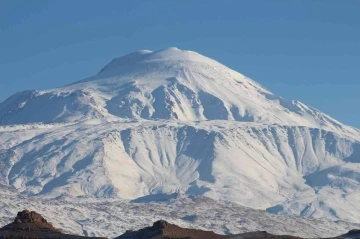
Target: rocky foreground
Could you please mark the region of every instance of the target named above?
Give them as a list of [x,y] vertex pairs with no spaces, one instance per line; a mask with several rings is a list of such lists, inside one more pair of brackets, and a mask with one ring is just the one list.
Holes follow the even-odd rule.
[[[25,239],[38,238],[36,239],[45,238],[54,238],[75,239],[86,238],[81,236],[75,235],[71,235],[62,233],[61,230],[54,228],[52,224],[50,223],[39,214],[33,211],[25,210],[18,213],[14,221],[0,229],[0,239],[14,239],[18,238]],[[91,237],[94,239],[96,237]]]
[[[302,239],[299,237],[280,235],[273,235],[263,231],[252,232],[234,235],[220,235],[213,232],[193,229],[183,228],[165,221],[161,220],[155,222],[152,226],[141,229],[137,231],[127,231],[122,235],[115,239],[277,239]],[[86,237],[62,233],[62,231],[56,228],[39,214],[33,211],[25,210],[18,213],[14,221],[0,229],[0,239],[45,239],[43,238],[75,239],[82,238],[103,239],[106,237]],[[335,238],[360,238],[360,230],[352,230],[346,234]]]
[[182,228],[161,220],[154,223],[153,226],[141,229],[137,231],[128,231],[115,239],[143,239],[147,238],[152,239],[198,239],[236,239],[247,238],[251,239],[260,238],[284,238],[294,239],[300,237],[286,236],[278,236],[272,235],[264,231],[246,233],[242,234],[234,235],[220,235],[215,233],[211,231],[205,231],[193,229]]

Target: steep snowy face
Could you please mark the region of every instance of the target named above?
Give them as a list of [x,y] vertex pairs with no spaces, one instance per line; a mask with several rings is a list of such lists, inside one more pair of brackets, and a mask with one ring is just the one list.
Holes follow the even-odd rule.
[[115,59],[107,65],[96,75],[62,88],[45,91],[34,91],[18,93],[0,105],[0,124],[59,123],[77,122],[83,120],[111,117],[126,119],[168,120],[187,121],[220,120],[247,122],[257,122],[287,125],[318,127],[332,130],[353,131],[326,115],[297,101],[282,99],[263,88],[255,82],[215,61],[192,51],[185,51],[174,48],[154,52],[145,50],[137,52]]

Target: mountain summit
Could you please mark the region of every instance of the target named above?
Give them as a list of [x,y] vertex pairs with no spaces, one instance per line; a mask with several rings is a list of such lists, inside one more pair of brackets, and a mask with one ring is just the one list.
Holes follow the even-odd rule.
[[223,120],[245,122],[257,122],[269,124],[274,124],[319,127],[332,130],[348,131],[352,130],[319,111],[294,100],[287,100],[273,94],[248,78],[211,59],[192,51],[185,51],[174,48],[170,48],[154,52],[146,50],[135,52],[113,60],[108,64],[96,75],[62,88],[45,91],[28,91],[16,94],[0,105],[0,124],[6,125],[13,124],[46,123],[66,123],[94,119],[113,117],[124,119],[171,120],[188,121]]
[[42,91],[28,91],[15,94],[0,105],[0,184],[14,187],[22,193],[47,197],[74,196],[117,197],[144,201],[184,194],[204,195],[216,199],[233,201],[245,206],[262,209],[277,213],[293,213],[305,216],[323,217],[353,221],[360,220],[360,210],[355,210],[360,193],[360,130],[344,125],[319,111],[294,100],[287,100],[275,95],[252,80],[211,59],[194,52],[169,48],[156,52],[142,50],[113,60],[96,75],[61,88]]

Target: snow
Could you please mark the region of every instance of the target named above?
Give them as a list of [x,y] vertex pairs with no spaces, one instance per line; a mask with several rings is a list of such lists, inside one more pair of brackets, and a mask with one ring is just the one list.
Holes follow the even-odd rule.
[[360,221],[360,210],[356,208],[360,199],[359,174],[360,146],[360,130],[344,125],[321,112],[298,101],[284,99],[271,93],[252,80],[211,59],[194,52],[170,48],[155,52],[144,50],[115,59],[94,76],[61,88],[42,91],[29,91],[18,93],[0,104],[0,183],[14,188],[24,195],[40,198],[77,197],[118,198],[130,200],[141,200],[176,193],[205,196],[215,200],[235,202],[240,205],[276,213],[284,213],[355,222]]
[[183,51],[176,48],[171,48],[155,52],[143,50],[115,59],[105,67],[96,75],[62,88],[44,91],[28,91],[16,94],[0,105],[0,123],[4,125],[15,124],[46,123],[65,123],[100,118],[116,117],[141,120],[158,120],[197,121],[221,119],[221,120],[270,123],[274,124],[316,127],[337,131],[359,133],[359,131],[343,125],[326,115],[297,101],[284,99],[273,94],[242,74],[238,73],[211,59],[191,51]]
[[233,203],[221,201],[214,201],[208,198],[197,196],[188,197],[184,195],[176,194],[164,196],[162,201],[148,199],[138,200],[141,202],[131,202],[126,200],[112,199],[71,198],[52,200],[36,197],[27,198],[19,195],[15,192],[6,189],[0,191],[1,200],[0,205],[0,227],[12,221],[17,212],[26,208],[39,212],[51,223],[56,227],[60,228],[69,233],[87,236],[104,236],[112,238],[118,236],[128,230],[136,230],[150,225],[161,218],[180,226],[205,230],[212,230],[220,234],[239,233],[258,230],[265,230],[272,233],[281,234],[288,234],[306,237],[328,237],[343,234],[354,228],[358,228],[360,224],[356,224],[337,221],[323,220],[293,216],[276,215],[240,206]]

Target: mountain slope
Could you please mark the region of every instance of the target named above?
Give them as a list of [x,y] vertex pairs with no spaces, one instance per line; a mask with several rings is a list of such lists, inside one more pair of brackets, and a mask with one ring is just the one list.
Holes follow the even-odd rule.
[[177,192],[206,196],[216,199],[233,201],[245,206],[262,209],[277,213],[292,213],[309,216],[356,221],[360,220],[360,212],[356,207],[360,193],[360,135],[359,130],[342,124],[317,110],[296,101],[287,100],[273,94],[253,81],[213,60],[194,52],[172,48],[156,52],[141,51],[115,59],[94,76],[61,88],[44,91],[28,91],[14,95],[0,105],[0,183],[11,186],[28,195],[39,195],[53,198],[66,195],[77,196],[116,197],[147,200],[148,195],[161,195]]

